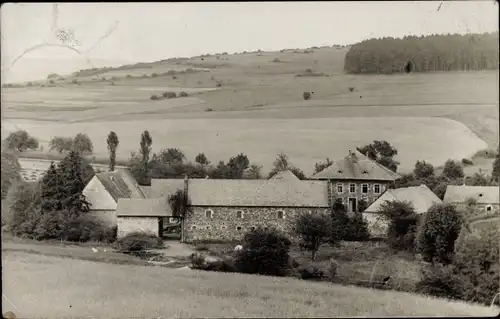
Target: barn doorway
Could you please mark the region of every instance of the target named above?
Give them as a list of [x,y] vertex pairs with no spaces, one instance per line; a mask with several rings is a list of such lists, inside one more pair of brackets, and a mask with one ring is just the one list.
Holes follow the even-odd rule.
[[180,241],[182,238],[182,223],[183,221],[181,217],[175,217],[169,216],[160,218],[159,224],[160,230],[160,236],[165,240],[171,240]]

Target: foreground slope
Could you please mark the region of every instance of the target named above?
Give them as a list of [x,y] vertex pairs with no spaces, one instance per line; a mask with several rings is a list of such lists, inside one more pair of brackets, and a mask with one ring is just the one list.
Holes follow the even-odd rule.
[[401,316],[491,316],[498,313],[498,309],[475,306],[459,302],[451,302],[403,293],[324,284],[291,279],[193,271],[188,269],[173,269],[133,266],[116,265],[14,252],[3,252],[3,292],[19,311],[3,299],[3,311],[12,310],[22,318],[61,317],[84,317],[115,318],[135,317],[166,318],[193,317],[246,317],[250,316],[273,317]]

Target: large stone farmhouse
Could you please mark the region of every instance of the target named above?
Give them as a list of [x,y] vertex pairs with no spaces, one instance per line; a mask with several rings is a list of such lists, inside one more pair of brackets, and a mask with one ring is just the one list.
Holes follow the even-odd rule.
[[400,175],[373,161],[358,151],[354,152],[349,151],[349,155],[342,159],[333,162],[333,164],[321,171],[311,176],[310,179],[327,181],[327,185],[329,198],[333,201],[341,197],[343,205],[347,206],[348,212],[357,212],[359,207],[359,201],[364,200],[368,206],[379,197],[396,179],[400,178]]
[[371,237],[385,237],[387,231],[388,223],[379,217],[378,212],[382,205],[384,203],[388,201],[401,201],[410,203],[418,215],[424,215],[429,209],[429,208],[436,204],[440,204],[443,202],[425,185],[395,189],[389,189],[385,192],[377,199],[362,213],[364,218],[367,222],[369,227]]

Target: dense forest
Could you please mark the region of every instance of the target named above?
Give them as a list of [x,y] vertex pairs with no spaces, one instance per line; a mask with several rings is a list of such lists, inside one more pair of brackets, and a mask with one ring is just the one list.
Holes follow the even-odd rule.
[[408,72],[460,71],[498,69],[499,65],[499,32],[494,33],[474,34],[461,35],[457,34],[421,36],[407,36],[403,38],[389,38],[371,39],[352,45],[345,58],[344,71],[351,74],[364,73],[386,74]]

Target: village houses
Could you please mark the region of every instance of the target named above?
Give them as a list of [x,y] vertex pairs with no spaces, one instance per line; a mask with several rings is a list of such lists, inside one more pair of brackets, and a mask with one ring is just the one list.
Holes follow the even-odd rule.
[[358,152],[350,152],[347,156],[336,161],[326,169],[314,175],[308,180],[300,180],[290,170],[281,171],[268,180],[234,179],[152,179],[151,186],[139,186],[127,170],[122,170],[97,174],[86,187],[84,193],[91,205],[92,213],[99,215],[104,219],[117,226],[119,237],[134,231],[147,231],[161,236],[164,226],[174,217],[167,198],[178,190],[184,190],[191,201],[191,205],[182,223],[182,241],[209,240],[227,240],[240,239],[246,231],[259,227],[276,227],[291,236],[295,218],[302,213],[314,213],[327,211],[336,198],[342,198],[350,213],[359,211],[359,201],[364,200],[368,206],[379,197],[400,176]]

